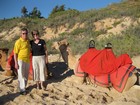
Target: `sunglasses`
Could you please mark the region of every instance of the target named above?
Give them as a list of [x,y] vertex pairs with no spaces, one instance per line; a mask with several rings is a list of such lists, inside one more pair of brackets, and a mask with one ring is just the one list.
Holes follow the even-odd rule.
[[37,32],[36,34],[32,34],[34,35],[38,35]]

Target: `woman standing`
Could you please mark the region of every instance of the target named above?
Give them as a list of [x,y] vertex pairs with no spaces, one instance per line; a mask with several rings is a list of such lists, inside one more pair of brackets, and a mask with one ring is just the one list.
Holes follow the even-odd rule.
[[48,58],[46,44],[44,40],[39,38],[39,31],[37,30],[33,30],[35,31],[32,31],[33,40],[30,41],[32,54],[32,59],[33,73],[33,77],[35,82],[36,80],[37,89],[40,89],[41,86],[41,89],[45,89],[44,88],[43,82],[45,81],[46,78],[45,77],[46,72],[45,74],[46,70],[47,72],[46,63],[48,63]]

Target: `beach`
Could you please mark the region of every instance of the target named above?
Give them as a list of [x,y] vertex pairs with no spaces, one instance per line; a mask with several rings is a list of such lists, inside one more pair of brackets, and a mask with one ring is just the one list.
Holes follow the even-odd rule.
[[[4,72],[0,71],[0,105],[139,105],[140,103],[140,86],[136,85],[130,88],[130,90],[120,93],[118,92],[114,89],[104,88],[93,84],[89,84],[83,83],[80,77],[75,76],[73,70],[69,69],[70,70],[66,70],[66,67],[65,67],[63,62],[56,62],[55,58],[53,63],[53,60],[52,60],[48,66],[52,73],[50,77],[45,81],[45,90],[41,90],[37,89],[34,81],[29,79],[27,87],[27,95],[20,95],[18,89],[18,82],[17,77],[14,77],[4,76]],[[49,59],[53,59],[53,57],[52,58]]]

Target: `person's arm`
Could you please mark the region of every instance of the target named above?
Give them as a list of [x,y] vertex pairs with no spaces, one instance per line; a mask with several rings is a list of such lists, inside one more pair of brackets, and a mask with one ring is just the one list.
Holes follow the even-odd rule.
[[48,62],[48,53],[46,45],[44,45],[45,52],[46,56],[46,65]]
[[18,61],[18,55],[19,49],[20,47],[18,42],[16,41],[13,52],[14,53],[14,57],[15,67],[18,71],[19,68]]
[[14,55],[15,67],[18,71],[19,68],[18,61],[18,54],[14,53]]

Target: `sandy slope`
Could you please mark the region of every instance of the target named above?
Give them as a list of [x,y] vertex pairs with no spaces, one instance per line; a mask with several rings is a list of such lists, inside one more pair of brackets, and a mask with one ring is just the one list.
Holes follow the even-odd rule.
[[7,77],[3,75],[3,72],[0,72],[0,105],[104,105],[140,105],[140,86],[135,85],[128,91],[121,93],[119,93],[113,89],[110,91],[109,89],[100,87],[99,86],[97,87],[93,85],[89,85],[83,84],[80,83],[81,79],[80,78],[73,75],[73,71],[71,70],[67,70],[66,72],[66,67],[64,63],[62,62],[53,62],[48,65],[49,66],[49,70],[53,73],[51,78],[50,78],[45,82],[46,90],[37,90],[35,85],[33,81],[31,79],[28,83],[27,89],[28,93],[27,95],[20,95],[17,91],[17,85],[18,83],[17,78]]

